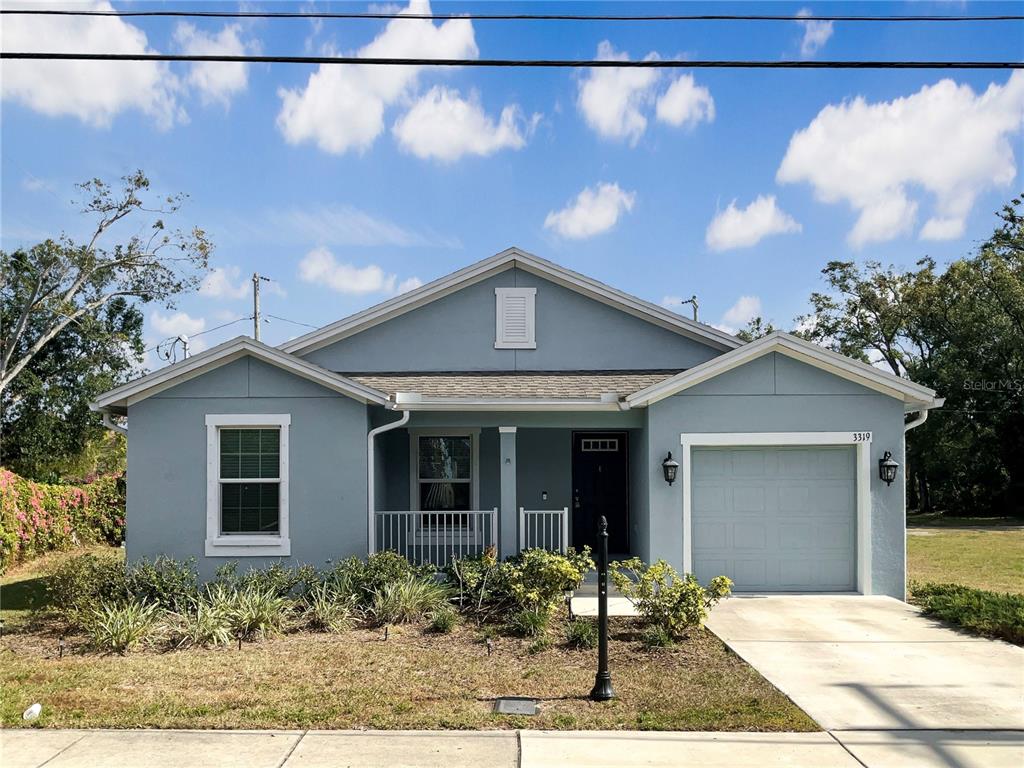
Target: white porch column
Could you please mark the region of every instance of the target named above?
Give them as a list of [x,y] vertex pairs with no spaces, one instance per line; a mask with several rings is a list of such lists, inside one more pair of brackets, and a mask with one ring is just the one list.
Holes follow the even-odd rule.
[[518,550],[518,525],[516,482],[516,426],[499,426],[500,488],[500,506],[499,517],[500,535],[499,540],[500,556],[504,558],[516,554]]

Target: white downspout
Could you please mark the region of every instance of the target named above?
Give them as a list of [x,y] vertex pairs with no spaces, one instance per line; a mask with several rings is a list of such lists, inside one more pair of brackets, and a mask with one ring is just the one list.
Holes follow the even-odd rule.
[[127,437],[128,433],[127,428],[120,425],[113,421],[109,413],[102,413],[102,422],[103,426],[117,433]]
[[918,412],[918,415],[904,426],[904,434],[924,423],[927,419],[929,414],[929,410],[923,410]]
[[372,554],[375,550],[375,439],[378,434],[398,428],[408,423],[411,414],[409,410],[403,410],[401,419],[379,426],[369,431],[367,438],[368,453],[367,458],[367,484],[368,496],[367,503],[368,525],[368,554]]

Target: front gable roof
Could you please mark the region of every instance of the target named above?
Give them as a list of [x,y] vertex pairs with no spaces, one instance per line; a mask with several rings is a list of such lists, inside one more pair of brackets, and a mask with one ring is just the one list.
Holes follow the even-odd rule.
[[690,320],[664,308],[643,300],[588,277],[513,247],[420,287],[282,344],[279,349],[294,355],[304,355],[420,307],[508,269],[519,268],[607,305],[722,351],[733,350],[743,344],[740,340],[711,326]]
[[903,401],[907,411],[927,409],[941,406],[944,400],[937,397],[935,391],[860,361],[854,360],[787,333],[778,331],[629,395],[625,400],[629,407],[644,407],[715,377],[764,355],[776,352],[829,372],[840,377]]
[[92,405],[94,410],[123,415],[129,406],[179,384],[246,356],[255,358],[364,403],[385,404],[388,399],[386,394],[246,336],[240,336],[179,362],[134,380],[102,395]]

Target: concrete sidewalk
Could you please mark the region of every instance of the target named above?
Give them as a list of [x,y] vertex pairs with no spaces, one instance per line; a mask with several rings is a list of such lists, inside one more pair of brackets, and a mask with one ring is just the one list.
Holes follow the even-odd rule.
[[433,768],[569,768],[576,765],[591,768],[665,768],[689,764],[718,768],[786,767],[791,768],[889,768],[893,766],[1019,767],[1024,759],[1024,734],[1017,732],[974,734],[970,732],[726,733],[676,732],[548,732],[526,731],[444,732],[314,731],[254,731],[82,730],[6,729],[0,732],[0,764],[5,768],[176,768]]

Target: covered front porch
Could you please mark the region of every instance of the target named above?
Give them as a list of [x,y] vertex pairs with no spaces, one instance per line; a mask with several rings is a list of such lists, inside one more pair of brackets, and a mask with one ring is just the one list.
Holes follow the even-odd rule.
[[[645,410],[465,412],[414,410],[396,420],[395,411],[381,409],[371,415],[371,488],[369,552],[393,550],[413,561],[442,567],[455,558],[478,554],[493,546],[502,559],[530,547],[563,552],[569,547],[594,546],[598,518],[605,516],[609,520],[610,547],[618,556],[642,552],[635,544],[645,528],[648,466],[645,435]],[[403,423],[389,430],[385,425]]]

